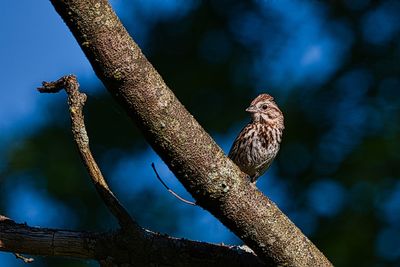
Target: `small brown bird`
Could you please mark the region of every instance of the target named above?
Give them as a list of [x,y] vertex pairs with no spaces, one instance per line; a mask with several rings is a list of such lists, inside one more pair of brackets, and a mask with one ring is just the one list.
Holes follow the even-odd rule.
[[269,167],[277,154],[279,150],[283,131],[284,129],[284,116],[273,99],[273,97],[267,94],[261,94],[251,102],[250,106],[245,110],[251,114],[252,121],[243,128],[234,142],[229,153],[229,158],[239,166],[242,171],[249,175],[250,181],[254,183]]

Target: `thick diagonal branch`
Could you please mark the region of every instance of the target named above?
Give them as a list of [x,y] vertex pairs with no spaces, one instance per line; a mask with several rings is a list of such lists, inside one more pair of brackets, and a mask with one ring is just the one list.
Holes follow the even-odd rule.
[[272,202],[246,180],[244,175],[236,165],[225,156],[223,152],[178,100],[129,35],[106,0],[51,0],[57,11],[66,23],[91,63],[96,73],[110,92],[126,110],[142,131],[149,143],[162,158],[195,199],[197,204],[208,210],[253,249],[265,262],[273,265],[296,266],[331,266],[330,262]]

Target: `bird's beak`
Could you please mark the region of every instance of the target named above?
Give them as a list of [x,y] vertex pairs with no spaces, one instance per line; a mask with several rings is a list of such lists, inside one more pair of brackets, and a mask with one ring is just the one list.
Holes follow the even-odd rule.
[[254,106],[250,106],[244,111],[251,113],[255,113],[257,110],[258,109]]

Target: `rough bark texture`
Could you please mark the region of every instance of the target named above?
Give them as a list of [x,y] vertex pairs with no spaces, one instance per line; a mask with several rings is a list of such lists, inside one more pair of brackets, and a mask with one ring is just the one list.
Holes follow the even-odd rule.
[[96,73],[106,86],[109,91],[123,106],[142,131],[147,140],[201,206],[212,213],[248,245],[268,264],[291,266],[331,266],[330,262],[325,257],[275,205],[245,179],[245,175],[225,156],[223,152],[177,99],[128,34],[106,0],[51,0],[57,11],[67,24],[91,63]]
[[37,255],[70,257],[84,259],[95,259],[105,266],[212,266],[255,266],[263,266],[255,255],[239,247],[218,245],[170,237],[149,231],[145,231],[141,239],[135,239],[136,246],[132,244],[132,239],[127,240],[127,236],[121,231],[104,233],[71,231],[34,227],[30,227],[25,224],[18,224],[0,214],[0,251],[11,251],[17,253]]

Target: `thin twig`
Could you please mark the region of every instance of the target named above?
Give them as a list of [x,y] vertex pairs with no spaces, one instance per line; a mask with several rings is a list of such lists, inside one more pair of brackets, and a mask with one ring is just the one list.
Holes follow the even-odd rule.
[[14,254],[17,259],[21,259],[23,262],[28,264],[29,263],[35,262],[34,261],[34,259],[32,258],[28,258],[18,253],[14,253]]
[[169,192],[178,199],[183,202],[190,205],[197,206],[197,204],[191,201],[187,200],[180,196],[167,186],[165,182],[162,180],[157,171],[154,163],[151,164],[151,165],[155,173],[157,178],[161,183],[167,190]]
[[43,86],[37,89],[40,93],[55,93],[65,89],[68,96],[68,102],[71,119],[73,137],[85,166],[98,193],[111,213],[117,218],[122,229],[129,230],[137,235],[141,229],[122,205],[110,189],[97,164],[91,152],[89,145],[89,138],[86,131],[84,120],[83,109],[87,96],[83,93],[79,92],[79,85],[75,76],[73,75],[67,75],[54,82],[43,82]]

